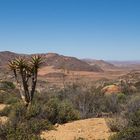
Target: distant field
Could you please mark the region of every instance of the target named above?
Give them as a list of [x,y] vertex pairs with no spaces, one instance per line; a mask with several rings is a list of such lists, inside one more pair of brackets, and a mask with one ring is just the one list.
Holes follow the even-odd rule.
[[51,66],[47,66],[42,68],[39,70],[39,73],[40,79],[45,80],[47,80],[49,83],[58,85],[62,85],[64,81],[68,83],[70,82],[79,81],[84,81],[89,82],[96,81],[102,79],[114,80],[115,79],[126,74],[131,70],[127,69],[121,69],[121,68],[110,70],[112,69],[106,70],[103,72],[95,72],[79,71],[74,71],[64,72],[63,70],[59,69],[55,69]]

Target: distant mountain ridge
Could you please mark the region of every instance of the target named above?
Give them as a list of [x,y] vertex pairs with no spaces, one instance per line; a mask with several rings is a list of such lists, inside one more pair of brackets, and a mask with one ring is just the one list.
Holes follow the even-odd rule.
[[[91,65],[84,61],[74,57],[71,57],[60,55],[56,53],[46,53],[42,54],[38,54],[41,55],[45,58],[43,59],[45,59],[43,67],[44,66],[53,66],[53,68],[58,69],[65,69],[75,71],[88,71],[99,72],[103,72],[103,69],[99,66],[95,64],[96,65]],[[22,56],[25,55],[23,56],[28,57],[35,54],[28,55],[24,54],[18,54],[13,52],[7,51],[3,51],[5,52],[0,52],[0,66],[5,66],[8,62],[10,60],[15,58],[16,57]]]
[[122,67],[132,66],[136,65],[140,65],[140,60],[135,60],[137,61],[132,60],[134,61],[109,61],[109,63],[110,63],[117,66]]
[[91,65],[97,65],[103,69],[112,69],[116,68],[115,65],[112,64],[106,61],[102,60],[88,59],[81,59]]

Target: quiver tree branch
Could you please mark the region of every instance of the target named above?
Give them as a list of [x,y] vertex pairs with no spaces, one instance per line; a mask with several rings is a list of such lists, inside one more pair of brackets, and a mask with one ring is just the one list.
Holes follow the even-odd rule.
[[32,58],[31,56],[31,60],[32,74],[32,81],[31,94],[31,102],[33,99],[34,95],[37,81],[38,70],[41,65],[43,62],[43,60],[41,56],[33,56]]

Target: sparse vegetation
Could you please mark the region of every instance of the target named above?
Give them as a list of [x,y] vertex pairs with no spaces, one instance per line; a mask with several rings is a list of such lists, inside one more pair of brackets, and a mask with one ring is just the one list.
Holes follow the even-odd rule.
[[1,81],[0,84],[0,90],[4,90],[7,89],[5,90],[10,89],[15,89],[15,85],[11,82],[7,81]]
[[[124,125],[123,125],[122,129],[118,130],[118,133],[113,136],[110,137],[110,140],[136,140],[140,139],[140,109],[139,111],[140,103],[140,99],[139,97],[135,95],[135,96],[133,95],[129,101],[129,102],[127,105],[126,103],[125,110],[119,115],[125,118],[120,122],[118,120],[116,124],[114,124],[115,129],[118,125],[126,124]],[[110,122],[110,123],[112,127],[111,120]],[[123,123],[126,121],[128,123]]]
[[[79,80],[72,80],[72,83],[67,82],[67,78],[62,82],[63,86],[58,87],[52,86],[51,88],[47,85],[48,81],[43,82],[45,86],[42,91],[40,90],[35,91],[36,87],[38,73],[38,69],[43,61],[41,57],[36,56],[29,59],[20,58],[14,60],[10,62],[10,66],[13,72],[16,79],[16,84],[10,81],[6,80],[0,82],[0,104],[6,104],[6,107],[0,111],[0,116],[8,117],[7,123],[3,124],[0,124],[0,139],[5,140],[24,140],[26,139],[41,140],[40,133],[44,130],[48,130],[55,129],[54,125],[55,126],[76,120],[80,119],[95,118],[106,118],[109,127],[111,131],[117,133],[110,138],[111,140],[132,139],[139,139],[140,112],[139,110],[140,106],[140,99],[139,94],[136,93],[139,91],[139,84],[136,80],[136,84],[129,80],[123,80],[123,82],[119,80],[109,80],[103,79],[98,81],[92,82],[88,82],[80,79],[77,74],[75,78],[73,74],[73,78],[78,79]],[[112,91],[107,94],[103,91],[104,87],[116,87],[117,90]],[[40,84],[42,86],[42,80],[43,79],[39,78]],[[63,77],[59,73],[55,73],[59,77]],[[77,139],[83,139],[81,136]],[[67,76],[67,72],[63,74]],[[134,89],[138,88],[138,90]]]

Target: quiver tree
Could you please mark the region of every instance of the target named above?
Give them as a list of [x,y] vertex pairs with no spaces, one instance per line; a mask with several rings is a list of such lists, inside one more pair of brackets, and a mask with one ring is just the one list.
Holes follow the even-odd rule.
[[16,59],[10,61],[9,64],[9,68],[13,71],[16,82],[18,87],[20,91],[20,94],[21,98],[27,107],[28,107],[30,103],[31,104],[32,101],[34,96],[37,80],[38,72],[38,70],[40,66],[43,62],[43,60],[41,56],[38,55],[34,56],[33,56],[29,59],[27,59],[23,57],[14,58]]

